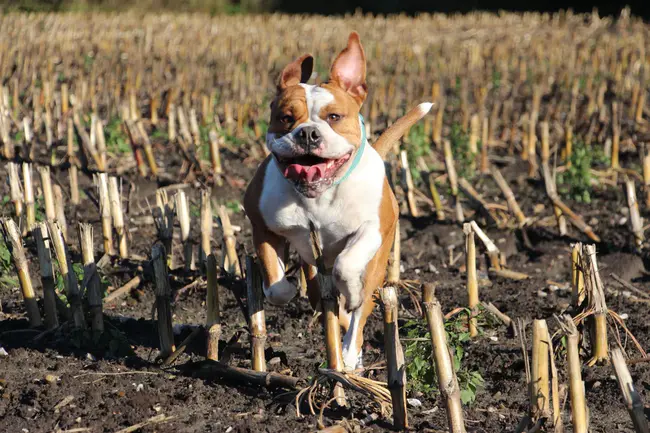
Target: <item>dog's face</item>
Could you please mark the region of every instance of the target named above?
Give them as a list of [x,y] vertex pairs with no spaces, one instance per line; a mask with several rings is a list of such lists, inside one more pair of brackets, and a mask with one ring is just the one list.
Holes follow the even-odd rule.
[[361,142],[361,127],[359,119],[359,112],[366,95],[365,73],[366,65],[364,52],[356,33],[351,33],[347,47],[337,56],[330,70],[330,82],[317,86],[305,84],[311,75],[313,66],[313,57],[305,54],[284,68],[280,80],[277,94],[271,105],[271,116],[267,138],[267,145],[283,175],[301,194],[311,198],[317,197],[345,174]]

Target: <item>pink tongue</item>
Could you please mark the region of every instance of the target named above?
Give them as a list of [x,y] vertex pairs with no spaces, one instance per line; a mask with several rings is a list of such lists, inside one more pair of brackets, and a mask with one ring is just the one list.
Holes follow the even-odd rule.
[[291,164],[285,168],[284,175],[288,178],[301,181],[310,183],[319,179],[322,178],[325,171],[326,163],[321,163],[311,166],[305,166],[298,164]]

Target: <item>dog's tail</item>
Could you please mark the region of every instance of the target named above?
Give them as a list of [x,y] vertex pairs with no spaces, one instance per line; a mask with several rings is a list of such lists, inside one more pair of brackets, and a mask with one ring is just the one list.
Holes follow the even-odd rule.
[[394,145],[408,130],[412,126],[429,112],[433,105],[432,103],[427,102],[420,104],[416,107],[410,110],[407,114],[400,118],[382,133],[378,140],[373,144],[373,148],[378,152],[380,156],[384,159]]

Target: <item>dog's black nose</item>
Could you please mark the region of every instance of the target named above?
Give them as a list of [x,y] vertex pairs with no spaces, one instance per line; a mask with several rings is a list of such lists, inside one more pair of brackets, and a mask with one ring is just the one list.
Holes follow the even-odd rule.
[[307,151],[312,149],[318,147],[322,140],[322,136],[320,132],[316,126],[306,125],[300,129],[297,135],[296,142]]

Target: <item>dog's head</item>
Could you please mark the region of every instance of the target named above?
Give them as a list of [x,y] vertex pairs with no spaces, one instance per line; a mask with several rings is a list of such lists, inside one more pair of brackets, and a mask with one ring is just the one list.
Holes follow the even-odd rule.
[[357,33],[353,32],[349,37],[347,46],[337,57],[331,67],[329,81],[318,86],[306,84],[312,74],[313,57],[307,53],[284,68],[279,81],[277,94],[271,105],[271,116],[267,138],[267,145],[283,175],[306,197],[316,197],[344,176],[350,166],[357,151],[361,145],[362,135],[359,112],[367,94],[365,55]]

